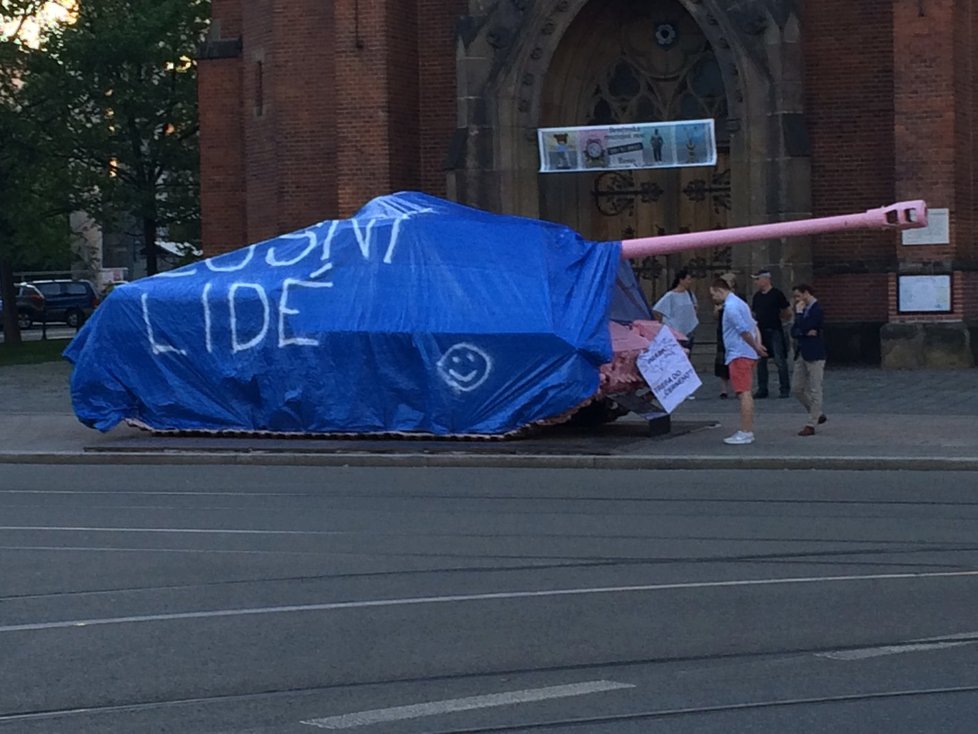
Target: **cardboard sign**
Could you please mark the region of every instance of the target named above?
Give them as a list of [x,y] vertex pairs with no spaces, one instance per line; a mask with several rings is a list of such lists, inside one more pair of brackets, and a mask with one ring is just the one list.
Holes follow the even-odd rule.
[[663,327],[647,348],[637,359],[638,368],[663,408],[670,413],[690,395],[700,387],[702,383],[688,357],[669,328]]

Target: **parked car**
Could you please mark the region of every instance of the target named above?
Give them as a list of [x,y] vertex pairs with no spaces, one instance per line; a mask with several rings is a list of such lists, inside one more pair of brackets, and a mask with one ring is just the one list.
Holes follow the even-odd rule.
[[[34,286],[25,283],[15,284],[17,316],[19,328],[23,330],[30,329],[34,323],[42,320],[45,306],[45,299],[41,292]],[[0,320],[2,320],[3,308],[3,302],[0,298]]]
[[44,296],[46,312],[44,316],[48,322],[64,322],[73,328],[79,328],[99,304],[99,298],[93,284],[86,280],[38,280],[27,284],[36,288]]

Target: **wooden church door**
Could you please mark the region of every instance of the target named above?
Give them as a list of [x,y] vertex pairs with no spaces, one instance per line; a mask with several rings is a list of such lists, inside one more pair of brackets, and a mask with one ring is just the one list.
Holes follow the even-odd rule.
[[[558,47],[547,78],[541,126],[622,124],[645,122],[715,118],[718,146],[718,164],[712,168],[659,169],[589,173],[540,174],[541,217],[570,225],[592,240],[609,240],[725,228],[731,204],[731,180],[726,96],[718,62],[700,27],[677,0],[592,0],[579,14]],[[648,258],[633,264],[650,304],[668,290],[675,272],[686,266],[696,275],[695,293],[700,303],[700,341],[712,341],[715,323],[708,287],[714,277],[732,267],[731,248],[706,248],[663,257]]]

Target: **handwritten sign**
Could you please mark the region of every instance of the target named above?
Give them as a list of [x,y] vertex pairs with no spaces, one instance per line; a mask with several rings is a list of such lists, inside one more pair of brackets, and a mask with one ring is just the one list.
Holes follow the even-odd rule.
[[638,368],[665,411],[671,413],[702,384],[687,356],[670,329],[663,327],[647,348],[637,359]]

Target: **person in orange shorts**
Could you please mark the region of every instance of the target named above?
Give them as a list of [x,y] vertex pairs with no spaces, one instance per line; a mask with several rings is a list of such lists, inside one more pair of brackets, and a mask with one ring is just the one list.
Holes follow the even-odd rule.
[[710,289],[711,297],[717,306],[723,305],[722,329],[726,363],[729,369],[731,385],[740,402],[740,430],[723,440],[726,444],[741,445],[753,443],[754,402],[752,392],[753,373],[758,359],[769,356],[761,340],[749,306],[732,292],[726,280],[718,278],[713,281]]

